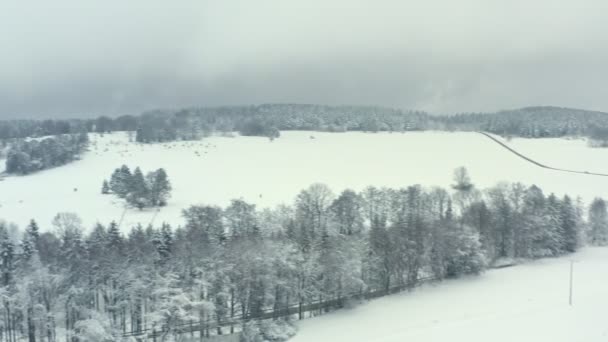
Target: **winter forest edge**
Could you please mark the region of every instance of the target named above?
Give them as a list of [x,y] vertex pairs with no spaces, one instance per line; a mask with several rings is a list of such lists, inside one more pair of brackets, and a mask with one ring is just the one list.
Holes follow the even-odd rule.
[[349,305],[354,301],[386,294],[432,279],[438,280],[483,272],[485,268],[531,259],[557,256],[573,252],[584,244],[605,245],[608,240],[608,216],[605,202],[598,198],[585,210],[576,199],[544,194],[540,188],[516,183],[501,183],[489,189],[477,189],[464,168],[455,169],[452,189],[409,187],[397,189],[369,187],[360,193],[348,189],[337,195],[323,184],[314,184],[300,192],[291,206],[259,210],[252,204],[236,198],[227,208],[199,205],[183,209],[184,225],[136,226],[123,236],[119,222],[99,223],[87,233],[75,213],[57,213],[51,229],[40,229],[34,220],[21,234],[13,224],[0,224],[1,267],[4,305],[1,337],[8,341],[29,340],[110,341],[122,338],[150,336],[161,340],[186,336],[208,337],[241,331],[241,340],[253,341],[261,337],[269,341],[285,339],[295,333],[290,321]]

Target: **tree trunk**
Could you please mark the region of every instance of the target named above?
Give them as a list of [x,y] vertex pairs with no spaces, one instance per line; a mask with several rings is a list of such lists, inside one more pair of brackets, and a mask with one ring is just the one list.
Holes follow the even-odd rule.
[[70,342],[70,335],[69,331],[70,325],[70,321],[69,302],[69,298],[66,304],[65,308],[66,312],[65,324],[66,334],[66,342]]
[[203,316],[202,312],[199,312],[199,340],[202,342],[204,338],[204,331]]
[[234,332],[234,324],[235,305],[234,290],[235,289],[231,288],[230,293],[231,298],[230,303],[230,311],[231,319],[230,330],[230,334],[233,334]]
[[33,314],[33,309],[30,305],[27,310],[27,314],[28,338],[28,342],[36,342],[36,335],[35,326],[32,318]]
[[48,326],[47,327],[47,336],[48,342],[54,342],[54,333],[55,323],[53,317],[49,314],[47,321]]
[[11,316],[10,306],[7,301],[6,303],[5,301],[6,315],[7,336],[9,342],[13,341],[12,335],[12,331]]

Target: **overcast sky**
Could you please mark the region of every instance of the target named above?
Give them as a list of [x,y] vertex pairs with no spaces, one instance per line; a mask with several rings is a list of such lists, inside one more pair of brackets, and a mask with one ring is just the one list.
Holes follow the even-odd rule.
[[68,116],[136,114],[146,109],[206,105],[274,103],[373,104],[425,110],[435,113],[485,111],[534,105],[555,105],[608,111],[608,0],[501,0],[214,0],[61,0],[45,1],[3,0],[0,6],[0,117]]

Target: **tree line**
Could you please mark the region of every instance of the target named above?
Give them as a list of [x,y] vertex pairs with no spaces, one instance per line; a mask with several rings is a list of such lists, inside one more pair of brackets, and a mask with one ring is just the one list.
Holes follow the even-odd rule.
[[79,158],[88,145],[89,141],[86,133],[74,134],[59,135],[42,139],[21,140],[10,145],[7,153],[6,166],[6,173],[27,174],[41,170],[63,165]]
[[142,210],[143,208],[153,206],[165,206],[171,193],[172,187],[168,178],[166,171],[162,168],[157,169],[156,171],[150,172],[144,177],[143,173],[139,167],[136,167],[132,173],[127,165],[122,165],[122,167],[115,169],[111,176],[110,181],[104,180],[102,184],[102,194],[114,194],[121,198],[125,199],[127,203]]
[[[466,130],[483,131],[505,136],[533,138],[575,136],[580,137],[587,137],[593,141],[598,137],[598,133],[608,129],[608,113],[568,108],[542,106],[540,107],[529,107],[518,109],[501,111],[494,113],[464,113],[445,117],[439,121],[439,129],[456,130]],[[603,139],[607,137],[602,134]]]
[[47,119],[43,120],[25,119],[15,119],[13,120],[0,120],[0,141],[5,141],[30,137],[40,137],[56,135],[71,134],[75,134],[89,131],[87,127],[87,119]]
[[281,130],[309,130],[335,132],[356,131],[377,132],[381,131],[398,132],[417,130],[442,130],[485,131],[505,136],[536,137],[588,136],[595,145],[602,146],[607,139],[605,134],[608,129],[608,113],[557,107],[529,107],[492,113],[464,113],[442,116],[430,115],[426,112],[374,106],[333,106],[298,104],[264,104],[248,106],[200,107],[173,110],[155,110],[136,115],[124,115],[113,118],[102,116],[92,119],[47,120],[16,120],[0,121],[0,140],[4,141],[30,137],[88,132],[135,131],[137,141],[145,143],[197,139],[213,132],[239,132],[243,135],[252,135],[276,138]]
[[[539,187],[506,182],[485,190],[476,189],[464,170],[456,171],[453,189],[434,188],[426,189],[416,185],[398,189],[369,187],[359,192],[347,189],[336,195],[324,184],[314,184],[298,193],[293,204],[261,210],[241,199],[235,199],[226,207],[195,205],[183,210],[183,224],[173,227],[167,224],[154,227],[137,225],[124,234],[116,222],[97,224],[86,233],[77,215],[60,212],[42,234],[33,220],[18,241],[16,227],[0,223],[0,286],[4,310],[0,311],[0,341],[14,341],[27,337],[29,341],[57,341],[60,336],[67,341],[117,341],[123,334],[148,329],[162,332],[162,341],[179,333],[179,326],[189,322],[201,323],[199,335],[230,333],[236,329],[236,318],[254,319],[246,328],[270,340],[282,321],[264,324],[254,321],[265,312],[318,301],[339,299],[347,294],[416,283],[420,278],[430,276],[440,279],[483,272],[488,266],[506,260],[552,257],[574,252],[584,243],[606,244],[608,234],[607,203],[597,198],[587,210],[569,196],[546,195]],[[221,323],[211,333],[205,322]]]

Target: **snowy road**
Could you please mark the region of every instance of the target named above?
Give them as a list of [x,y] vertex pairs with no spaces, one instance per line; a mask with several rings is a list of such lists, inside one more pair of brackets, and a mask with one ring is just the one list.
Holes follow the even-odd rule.
[[543,164],[522,154],[510,147],[505,143],[501,141],[496,137],[484,132],[477,132],[487,137],[498,144],[517,156],[539,167],[551,170],[563,172],[582,174],[586,175],[597,176],[608,177],[608,174],[600,173],[596,172],[584,171],[568,169],[558,168]]

